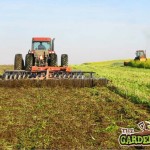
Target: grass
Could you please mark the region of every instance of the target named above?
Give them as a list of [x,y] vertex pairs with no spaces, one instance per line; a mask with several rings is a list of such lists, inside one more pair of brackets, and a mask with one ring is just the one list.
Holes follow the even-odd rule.
[[[101,62],[89,63],[85,63],[81,65],[74,65],[73,68],[79,70],[96,71],[97,77],[105,77],[112,81],[107,87],[82,88],[62,87],[58,86],[54,87],[42,86],[43,87],[25,86],[7,87],[0,87],[0,143],[0,149],[19,149],[23,148],[30,149],[129,149],[125,147],[121,147],[118,143],[118,138],[121,132],[120,127],[132,127],[137,130],[137,123],[144,120],[150,120],[149,109],[150,77],[150,70],[127,67],[123,67],[123,60],[116,61]],[[7,66],[0,66],[0,72],[3,68],[7,68]],[[12,69],[12,66],[8,67]]]
[[0,74],[4,74],[2,73],[6,70],[13,70],[14,67],[11,65],[1,65],[0,68]]
[[121,60],[117,61],[99,62],[90,63],[86,64],[72,66],[75,68],[73,69],[87,70],[91,70],[96,72],[96,76],[99,77],[105,77],[112,81],[112,85],[116,87],[114,92],[115,92],[120,95],[126,97],[124,98],[129,98],[132,102],[142,104],[146,104],[144,105],[150,106],[150,95],[149,97],[150,89],[150,70],[148,69],[140,68],[124,67],[123,64],[124,60]]

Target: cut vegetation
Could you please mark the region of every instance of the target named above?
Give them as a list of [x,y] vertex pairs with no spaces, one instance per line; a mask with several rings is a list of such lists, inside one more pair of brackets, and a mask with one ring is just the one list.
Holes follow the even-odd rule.
[[133,60],[128,62],[127,65],[128,66],[139,68],[141,68],[150,69],[150,59],[149,59],[145,61],[141,61],[137,60],[135,61]]

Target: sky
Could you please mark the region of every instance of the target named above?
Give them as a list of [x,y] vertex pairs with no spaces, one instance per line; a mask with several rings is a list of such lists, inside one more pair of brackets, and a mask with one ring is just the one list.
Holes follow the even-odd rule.
[[147,51],[147,57],[150,57],[150,8],[149,10],[150,0],[78,0],[16,0],[7,0],[3,1],[0,1],[0,53],[1,51],[0,60],[0,64],[13,64],[15,54],[19,53],[23,54],[23,59],[30,48],[32,37],[48,37],[55,38],[55,50],[58,55],[59,63],[61,54],[68,54],[69,58],[69,64],[78,64],[87,62],[104,61],[118,59],[126,59],[135,57],[135,51],[141,49]]

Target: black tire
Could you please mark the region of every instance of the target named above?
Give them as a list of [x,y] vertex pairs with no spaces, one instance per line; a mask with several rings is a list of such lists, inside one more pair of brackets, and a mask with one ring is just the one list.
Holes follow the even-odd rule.
[[34,58],[33,54],[27,54],[25,60],[25,68],[27,71],[31,71],[32,66],[34,65]]
[[49,54],[49,61],[48,65],[51,66],[57,66],[57,54],[53,53],[51,54]]
[[14,70],[23,70],[24,68],[24,62],[22,56],[22,54],[17,54],[15,55],[14,66]]
[[135,62],[137,60],[140,60],[140,57],[138,56],[134,58]]
[[63,67],[64,66],[68,66],[68,55],[66,54],[62,54],[61,57],[61,66]]

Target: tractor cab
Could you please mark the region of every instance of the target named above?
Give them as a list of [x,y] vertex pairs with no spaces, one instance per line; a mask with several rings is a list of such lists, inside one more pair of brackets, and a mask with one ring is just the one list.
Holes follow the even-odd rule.
[[30,55],[31,53],[33,57],[33,67],[34,65],[37,66],[45,66],[50,65],[50,58],[51,54],[55,55],[55,56],[52,57],[55,57],[55,62],[55,64],[52,64],[56,66],[57,65],[56,61],[57,63],[57,58],[56,58],[57,57],[55,53],[54,50],[54,39],[53,39],[46,37],[33,37],[32,40],[32,44],[31,51],[29,51]]
[[34,37],[36,38],[32,38],[32,50],[35,50],[33,51],[38,50],[48,50],[46,51],[51,50],[52,50],[52,42],[51,38],[44,38]]
[[146,61],[147,60],[146,56],[146,52],[143,50],[137,50],[136,52],[136,56],[134,60]]

